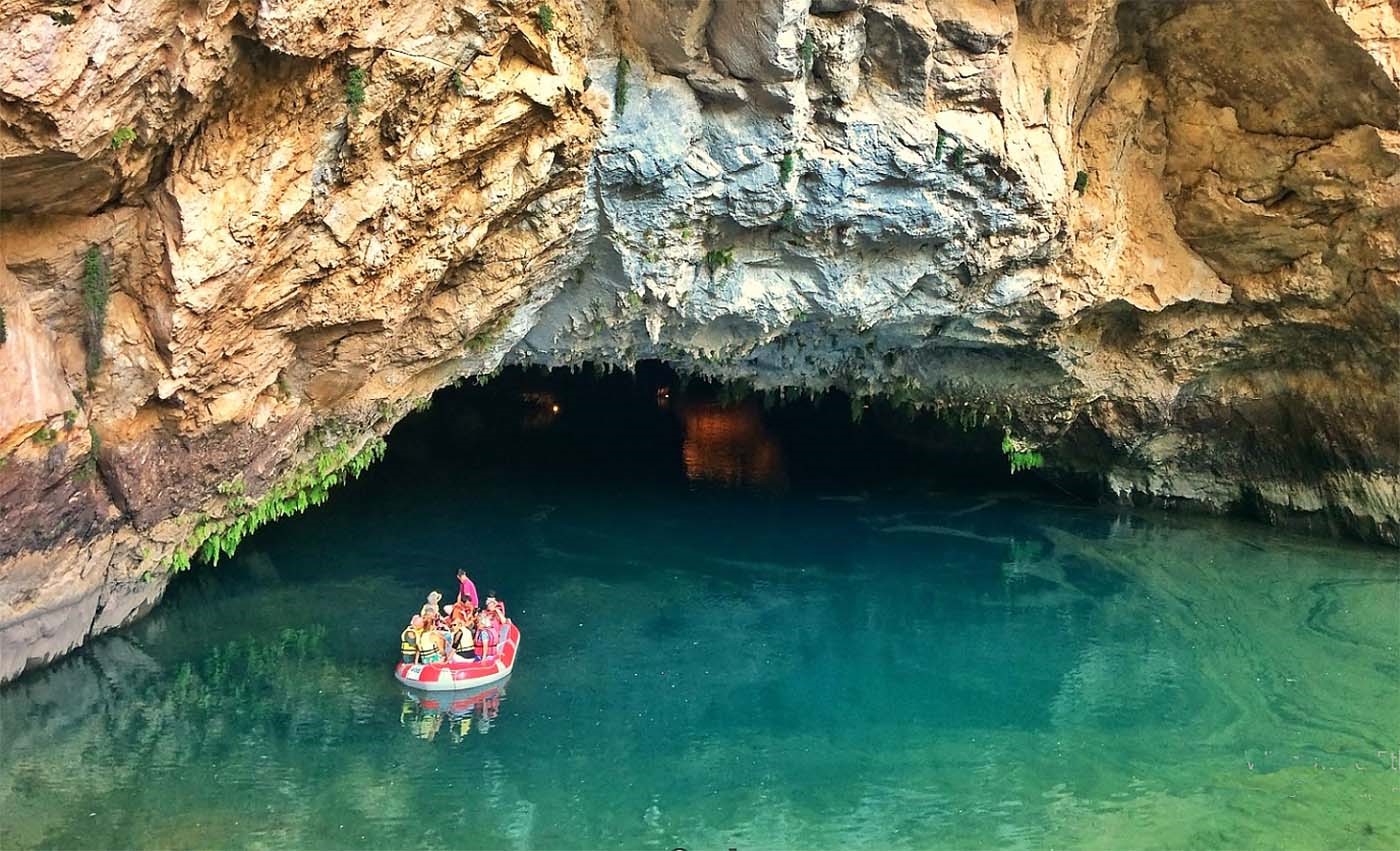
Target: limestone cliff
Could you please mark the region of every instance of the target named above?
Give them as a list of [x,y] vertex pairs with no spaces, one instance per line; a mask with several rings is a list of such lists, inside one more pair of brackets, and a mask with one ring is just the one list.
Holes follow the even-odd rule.
[[1400,16],[1387,0],[1299,0],[1175,3],[1098,0],[597,0],[414,2],[87,0],[13,4],[0,15],[0,256],[0,681],[143,612],[200,544],[216,552],[252,524],[313,500],[373,453],[377,437],[438,386],[509,363],[629,362],[648,357],[762,386],[829,387],[974,412],[1041,451],[1054,471],[1096,475],[1110,496],[1301,519],[1395,544],[1400,538],[1400,421],[1396,408],[1400,275]]

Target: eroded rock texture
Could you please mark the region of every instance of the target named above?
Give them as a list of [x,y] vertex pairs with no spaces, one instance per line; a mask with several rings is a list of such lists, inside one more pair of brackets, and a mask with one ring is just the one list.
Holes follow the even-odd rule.
[[[234,523],[270,491],[311,469],[342,464],[437,386],[508,363],[629,362],[648,357],[766,387],[836,388],[984,415],[1044,453],[1052,469],[1096,476],[1118,498],[1256,511],[1393,543],[1400,539],[1400,420],[1396,408],[1400,287],[1400,16],[1387,0],[1298,0],[1174,3],[1097,0],[579,0],[539,2],[131,2],[11,5],[0,20],[0,255],[0,681],[144,612],[203,529]],[[94,314],[93,287],[109,295]]]

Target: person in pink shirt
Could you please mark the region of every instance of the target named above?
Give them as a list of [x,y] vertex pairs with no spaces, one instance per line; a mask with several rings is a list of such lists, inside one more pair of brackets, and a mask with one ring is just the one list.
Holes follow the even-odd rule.
[[472,608],[476,609],[479,605],[477,592],[474,584],[469,578],[463,569],[457,570],[457,577],[459,585],[459,600],[465,599],[470,601]]

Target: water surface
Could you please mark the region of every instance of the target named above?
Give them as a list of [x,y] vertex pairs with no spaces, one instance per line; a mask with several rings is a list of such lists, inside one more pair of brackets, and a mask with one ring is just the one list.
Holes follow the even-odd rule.
[[[467,394],[400,428],[385,461],[322,508],[255,535],[232,562],[191,571],[150,618],[0,692],[0,846],[669,848],[926,847],[1400,847],[1400,580],[1393,552],[1308,540],[1245,524],[1110,512],[965,481],[957,466],[919,468],[901,454],[868,455],[847,431],[828,441],[772,426],[774,415],[636,394],[585,420],[567,395],[532,397],[508,417],[481,407],[500,401]],[[456,714],[426,710],[391,679],[398,629],[432,586],[448,591],[459,564],[508,601],[524,635],[519,666],[499,697]]]

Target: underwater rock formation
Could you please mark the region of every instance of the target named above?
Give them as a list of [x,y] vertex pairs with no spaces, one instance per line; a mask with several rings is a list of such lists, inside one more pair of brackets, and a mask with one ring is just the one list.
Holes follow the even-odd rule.
[[1400,544],[1400,337],[1400,17],[1386,0],[1137,3],[1113,0],[556,0],[552,2],[152,2],[16,5],[0,18],[7,45],[0,70],[0,682],[141,614],[200,546],[216,555],[254,525],[314,501],[374,455],[379,435],[437,387],[511,363],[625,365],[656,357],[684,370],[781,387],[889,396],[993,424],[1043,455],[1049,473],[1092,477],[1114,499],[1235,510]]

